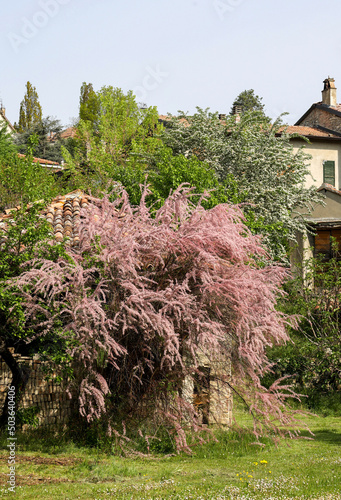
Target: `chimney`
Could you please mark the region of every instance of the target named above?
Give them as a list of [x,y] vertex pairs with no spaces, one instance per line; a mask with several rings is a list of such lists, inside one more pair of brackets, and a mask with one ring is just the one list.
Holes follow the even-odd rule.
[[235,117],[235,123],[239,123],[240,121],[240,116],[242,113],[242,106],[236,105],[234,107],[233,105],[232,113]]
[[5,113],[6,109],[1,105],[0,109],[0,113],[5,117]]
[[226,114],[219,114],[218,117],[219,115],[219,120],[224,121],[226,120]]
[[322,103],[327,105],[330,106],[336,106],[337,102],[335,82],[334,78],[332,78],[328,77],[328,78],[324,80],[324,88],[322,92]]

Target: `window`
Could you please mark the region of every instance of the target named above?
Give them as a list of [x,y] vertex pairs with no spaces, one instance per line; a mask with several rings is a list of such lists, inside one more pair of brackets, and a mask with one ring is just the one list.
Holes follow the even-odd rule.
[[323,183],[326,183],[335,186],[335,162],[333,161],[324,161],[323,164]]

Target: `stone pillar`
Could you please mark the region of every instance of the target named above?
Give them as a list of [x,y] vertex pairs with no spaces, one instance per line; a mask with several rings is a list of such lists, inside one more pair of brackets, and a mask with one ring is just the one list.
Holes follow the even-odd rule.
[[222,426],[231,426],[232,422],[232,393],[228,383],[231,379],[231,360],[222,355],[217,355],[211,360],[210,383],[210,423]]

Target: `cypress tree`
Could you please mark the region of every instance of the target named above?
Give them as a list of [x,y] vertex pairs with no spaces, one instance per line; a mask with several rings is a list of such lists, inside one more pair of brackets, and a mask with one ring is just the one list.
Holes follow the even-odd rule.
[[88,83],[84,82],[83,83],[80,90],[80,100],[79,117],[81,120],[91,122],[95,129],[98,124],[100,110],[100,101],[98,96],[96,92],[94,91],[92,83],[86,84]]
[[21,101],[20,108],[19,117],[18,132],[24,132],[28,130],[33,126],[41,122],[42,118],[42,109],[40,104],[38,95],[35,87],[28,81],[26,85],[26,93],[23,100]]

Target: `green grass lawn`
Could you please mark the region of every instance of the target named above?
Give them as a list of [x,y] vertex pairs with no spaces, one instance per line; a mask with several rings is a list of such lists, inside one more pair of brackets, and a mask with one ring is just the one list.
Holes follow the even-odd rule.
[[1,479],[0,498],[37,499],[55,500],[66,499],[139,499],[189,499],[201,500],[250,499],[285,499],[289,498],[331,500],[341,499],[341,417],[306,417],[305,420],[315,434],[315,440],[283,441],[277,448],[268,440],[263,440],[264,446],[253,444],[254,438],[246,432],[240,435],[232,431],[219,433],[219,443],[212,442],[198,449],[193,456],[178,456],[145,458],[123,458],[104,454],[97,451],[77,447],[73,444],[49,444],[43,438],[27,443],[18,433],[17,456],[17,486],[15,494],[7,491],[6,484],[8,471],[6,441],[2,440],[1,451],[0,473]]

